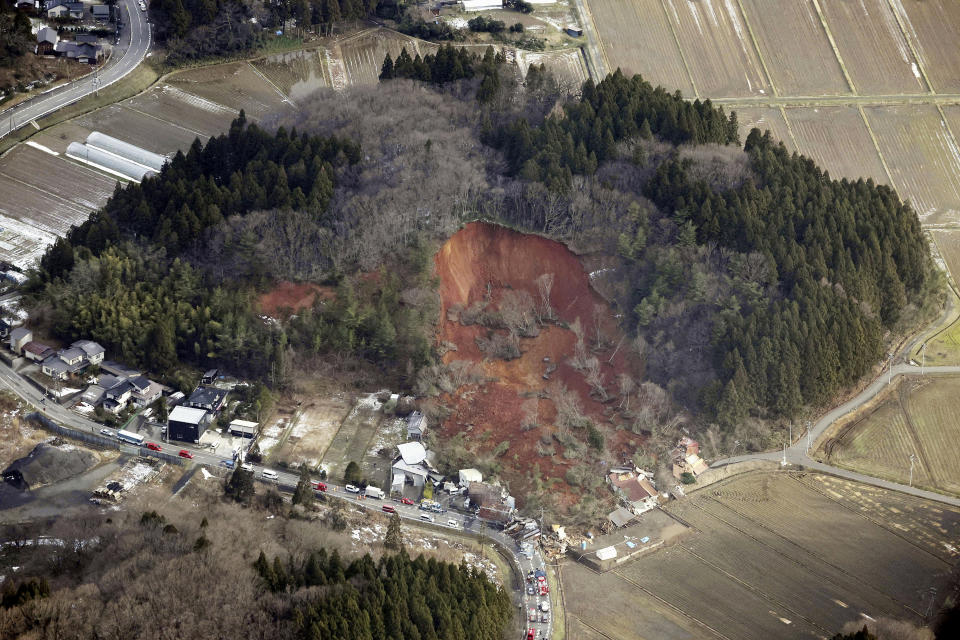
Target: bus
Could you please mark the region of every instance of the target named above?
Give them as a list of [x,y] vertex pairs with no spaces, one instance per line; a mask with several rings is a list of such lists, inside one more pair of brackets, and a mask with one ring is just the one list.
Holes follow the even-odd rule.
[[145,439],[143,436],[123,430],[117,430],[117,436],[118,440],[139,446],[143,445]]

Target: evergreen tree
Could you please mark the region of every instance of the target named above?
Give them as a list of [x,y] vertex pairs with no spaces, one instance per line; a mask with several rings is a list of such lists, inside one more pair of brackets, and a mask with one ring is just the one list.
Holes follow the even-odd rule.
[[395,551],[401,551],[404,547],[401,528],[401,521],[400,517],[397,513],[393,513],[390,517],[386,534],[384,540],[384,544],[385,548]]

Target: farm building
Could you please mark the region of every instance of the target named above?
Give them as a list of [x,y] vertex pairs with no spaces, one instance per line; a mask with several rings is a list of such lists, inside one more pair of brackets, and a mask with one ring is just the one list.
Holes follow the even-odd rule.
[[152,170],[159,172],[167,161],[165,156],[151,152],[121,140],[94,130],[87,136],[86,145],[105,151]]
[[503,0],[462,0],[462,3],[464,11],[472,12],[503,9]]
[[55,48],[59,40],[56,30],[48,26],[43,26],[37,33],[37,44],[35,50],[36,55],[53,55],[55,52]]
[[629,510],[623,507],[622,506],[607,516],[608,520],[613,523],[616,527],[620,528],[630,523],[634,519],[635,514]]
[[23,355],[28,359],[36,362],[40,362],[54,353],[54,349],[44,344],[33,341],[29,341],[22,348]]
[[181,406],[176,406],[170,414],[168,420],[168,432],[170,439],[189,442],[199,442],[200,437],[204,432],[208,422],[208,413],[204,409]]
[[250,421],[241,420],[237,419],[230,422],[229,425],[229,433],[234,436],[239,437],[253,438],[256,433],[258,423]]
[[407,417],[407,440],[417,442],[421,441],[426,430],[426,420],[422,413],[418,411],[415,411]]
[[32,341],[33,337],[32,332],[28,329],[23,327],[19,327],[12,330],[9,337],[9,345],[11,350],[18,355],[22,355],[24,346]]

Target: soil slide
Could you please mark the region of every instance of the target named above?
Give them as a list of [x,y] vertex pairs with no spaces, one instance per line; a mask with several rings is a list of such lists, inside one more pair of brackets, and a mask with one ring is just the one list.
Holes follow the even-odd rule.
[[[638,382],[643,366],[631,357],[611,308],[593,288],[579,258],[559,242],[486,223],[471,223],[450,238],[434,257],[443,307],[439,340],[456,346],[444,355],[445,364],[467,360],[493,381],[483,384],[465,384],[442,402],[454,410],[441,428],[446,438],[463,432],[470,448],[483,455],[507,440],[511,445],[500,461],[513,494],[522,502],[536,466],[543,477],[563,480],[567,469],[585,460],[561,457],[563,446],[554,440],[555,455],[540,455],[541,437],[555,434],[556,405],[544,396],[562,387],[578,401],[584,415],[592,419],[606,439],[606,450],[601,456],[609,460],[632,455],[641,439],[628,430],[617,430],[608,416],[615,416],[618,375],[626,373]],[[520,357],[505,361],[482,352],[476,341],[507,330],[462,323],[458,311],[488,300],[487,310],[496,310],[507,290],[526,291],[537,304],[541,298],[536,280],[544,274],[554,274],[550,300],[556,321],[541,326],[537,337],[519,338]],[[586,335],[587,355],[599,359],[602,382],[610,398],[604,403],[587,382],[584,372],[572,366],[577,336],[567,327],[579,319]],[[524,419],[523,402],[539,394],[537,427],[526,431],[520,429]],[[590,348],[598,323],[606,346]],[[559,498],[562,505],[577,499],[569,490]],[[573,430],[576,437],[586,442],[586,429]]]
[[287,281],[281,281],[275,285],[273,289],[261,295],[259,299],[259,306],[262,313],[274,318],[285,317],[302,309],[312,307],[318,298],[323,299],[329,299],[333,297],[334,293],[331,287],[325,287],[311,283],[295,283]]

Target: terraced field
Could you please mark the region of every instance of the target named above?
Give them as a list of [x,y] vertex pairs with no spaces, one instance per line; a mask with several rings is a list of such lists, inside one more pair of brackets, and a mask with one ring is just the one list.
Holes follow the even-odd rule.
[[823,451],[829,463],[907,484],[910,480],[911,455],[914,456],[912,484],[947,493],[960,494],[960,468],[956,463],[960,450],[960,425],[956,420],[955,402],[960,389],[960,377],[908,377],[873,411],[838,429],[832,437],[824,442]]
[[[960,512],[829,476],[798,473],[760,472],[734,477],[671,504],[666,508],[699,530],[698,535],[600,576],[567,565],[563,572],[568,613],[573,622],[610,638],[726,637],[751,639],[828,637],[846,623],[861,620],[861,615],[884,616],[919,621],[931,597],[929,589],[944,583],[960,552],[952,545],[960,534]],[[658,627],[648,619],[667,607],[671,616]]]

